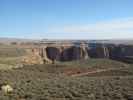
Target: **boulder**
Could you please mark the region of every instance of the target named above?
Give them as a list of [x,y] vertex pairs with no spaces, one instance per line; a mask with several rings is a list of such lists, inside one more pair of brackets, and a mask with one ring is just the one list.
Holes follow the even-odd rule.
[[2,92],[6,93],[10,93],[13,92],[13,89],[10,85],[6,84],[7,85],[2,85],[1,88]]

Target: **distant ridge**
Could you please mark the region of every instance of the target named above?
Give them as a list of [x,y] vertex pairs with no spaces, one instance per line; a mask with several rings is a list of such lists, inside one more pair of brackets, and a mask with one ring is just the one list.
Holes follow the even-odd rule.
[[17,38],[12,38],[4,37],[0,37],[0,43],[9,44],[12,42],[18,42],[16,43],[27,42],[39,42],[37,43],[42,42],[53,42],[51,43],[55,42],[59,43],[57,42],[75,42],[73,43],[83,42],[83,41],[87,43],[105,43],[120,44],[126,44],[133,45],[133,39],[105,39],[101,40],[103,39],[96,40],[92,39],[94,40],[88,40],[90,39],[86,40],[80,39],[82,40],[78,39],[76,40],[62,39],[39,39],[41,40],[37,39],[31,39]]
[[40,40],[29,39],[17,38],[10,38],[0,37],[0,43],[8,44],[12,42],[18,42],[16,43],[25,42],[38,42]]

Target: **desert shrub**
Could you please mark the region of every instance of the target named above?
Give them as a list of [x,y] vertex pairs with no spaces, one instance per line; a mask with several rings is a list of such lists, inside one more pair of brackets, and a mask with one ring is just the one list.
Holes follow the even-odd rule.
[[0,57],[16,57],[21,56],[25,54],[25,50],[21,48],[14,47],[10,47],[6,46],[7,47],[0,47]]
[[117,61],[108,59],[87,59],[89,60],[84,60],[74,61],[66,62],[62,62],[59,64],[66,65],[67,65],[75,67],[79,67],[84,68],[82,67],[93,68],[118,68],[125,67],[129,66],[129,65],[122,62]]
[[[120,100],[129,99],[133,97],[129,94],[133,94],[133,89],[132,91],[133,85],[133,77],[131,69],[129,69],[133,67],[122,67],[123,68],[119,70],[119,73],[114,71],[113,72],[111,71],[106,73],[102,73],[101,77],[100,78],[98,73],[95,77],[86,76],[78,77],[72,77],[66,76],[61,73],[61,71],[67,68],[80,67],[80,68],[84,67],[85,68],[91,65],[90,61],[86,61],[83,65],[83,61],[79,66],[78,62],[71,62],[67,64],[66,63],[58,64],[35,65],[24,66],[23,68],[10,70],[1,70],[0,73],[0,83],[4,83],[6,82],[13,87],[14,91],[10,94],[3,94],[1,90],[0,91],[0,100],[15,100],[19,99],[32,100]],[[103,63],[104,61],[103,66],[113,62],[114,66],[116,63],[119,68],[119,66],[123,66],[122,63],[117,62],[105,60],[101,60],[101,63],[99,60],[97,63],[102,66],[102,61]],[[93,58],[92,63],[97,62]],[[110,76],[106,75],[110,73]],[[123,74],[124,71],[124,76]],[[125,74],[126,71],[126,76]]]

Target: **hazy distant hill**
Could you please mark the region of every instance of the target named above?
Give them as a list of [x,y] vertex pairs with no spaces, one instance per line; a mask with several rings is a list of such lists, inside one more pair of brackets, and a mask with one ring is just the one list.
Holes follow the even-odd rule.
[[36,42],[40,40],[27,39],[14,38],[3,38],[1,37],[0,39],[0,43],[9,44],[12,42],[18,42],[16,43],[25,42]]
[[60,43],[65,42],[72,42],[76,43],[79,42],[94,43],[105,43],[120,44],[133,44],[133,39],[128,39],[130,40],[126,39],[123,39],[119,40],[121,39],[115,40],[117,39],[112,40],[114,39],[110,40],[112,39],[108,40],[66,40],[60,39],[62,40],[58,39],[60,40],[56,39],[57,40],[53,39],[43,39],[41,40],[37,39],[39,40],[35,39],[30,39],[16,38],[6,38],[0,37],[0,43],[8,44],[12,42],[18,42],[16,43],[25,42],[50,42],[55,43],[53,42],[57,43],[60,42],[58,43],[62,42]]
[[91,40],[88,42],[95,43],[105,43],[118,44],[126,44],[133,45],[133,39],[128,39],[130,40],[126,39],[117,39],[119,40],[113,39],[109,39],[111,40]]

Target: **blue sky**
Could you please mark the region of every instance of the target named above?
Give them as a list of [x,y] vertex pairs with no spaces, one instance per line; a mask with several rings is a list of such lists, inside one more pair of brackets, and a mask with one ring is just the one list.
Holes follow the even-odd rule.
[[133,38],[133,0],[0,0],[0,37],[5,37],[26,38],[34,38],[38,39],[42,38],[57,39],[104,39]]

